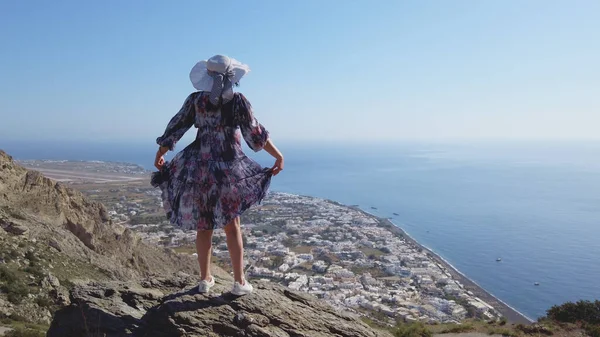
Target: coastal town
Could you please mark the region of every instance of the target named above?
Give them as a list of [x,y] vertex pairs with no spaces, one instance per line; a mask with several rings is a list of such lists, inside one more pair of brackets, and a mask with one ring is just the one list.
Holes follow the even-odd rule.
[[[380,313],[390,318],[411,321],[459,323],[469,315],[493,320],[500,318],[500,314],[491,306],[465,289],[462,284],[454,279],[445,267],[432,260],[424,250],[411,244],[402,236],[392,233],[388,227],[392,224],[362,211],[325,200],[282,193],[272,193],[261,209],[261,220],[247,225],[245,230],[247,235],[247,254],[254,264],[249,273],[251,277],[268,279],[283,284],[292,289],[309,293],[325,300],[335,307],[360,313]],[[218,246],[214,254],[224,258],[227,251]]]
[[[281,284],[292,290],[308,293],[324,300],[338,309],[392,323],[397,320],[437,323],[459,323],[470,316],[488,320],[500,320],[504,314],[465,286],[449,267],[409,237],[388,220],[377,217],[357,208],[318,198],[275,192],[271,192],[262,204],[251,209],[242,216],[248,278],[265,280]],[[70,182],[73,186],[105,204],[113,222],[125,225],[139,234],[145,241],[171,248],[186,254],[195,254],[192,248],[196,232],[174,228],[166,219],[162,210],[159,190],[151,187],[147,181],[136,181],[97,184]],[[227,269],[229,265],[229,254],[226,246],[224,231],[218,230],[214,232],[213,248],[214,262]],[[124,170],[112,167],[112,171]]]
[[[366,315],[379,314],[379,319],[449,323],[458,323],[468,317],[477,317],[489,320],[499,320],[502,315],[493,307],[464,287],[459,280],[454,279],[446,267],[432,259],[429,253],[415,245],[401,234],[393,233],[388,226],[394,226],[386,220],[375,217],[360,210],[321,199],[274,192],[270,194],[263,204],[247,212],[242,221],[245,240],[246,257],[248,264],[247,277],[280,283],[293,290],[309,293],[326,301],[339,309]],[[131,222],[129,227],[142,234],[147,241],[173,248],[192,245],[196,233],[175,229],[164,220],[158,224]],[[213,254],[227,270],[229,256],[223,231],[215,231]],[[118,203],[115,209],[110,211],[115,220],[124,220],[130,215],[140,213],[140,205]],[[159,202],[159,191],[148,191]]]

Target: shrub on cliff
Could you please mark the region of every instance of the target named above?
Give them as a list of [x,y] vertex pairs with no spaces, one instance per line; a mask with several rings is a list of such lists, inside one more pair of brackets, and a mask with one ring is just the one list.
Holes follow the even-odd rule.
[[6,294],[7,298],[11,303],[15,304],[19,304],[23,298],[27,296],[29,293],[27,286],[23,283],[23,279],[21,278],[13,271],[4,266],[0,266],[0,290]]
[[581,323],[589,336],[594,337],[600,337],[600,301],[597,300],[593,302],[581,300],[575,303],[569,302],[560,305],[551,307],[547,312],[547,317],[552,320],[559,322],[570,323]]
[[11,283],[18,282],[19,278],[15,273],[6,267],[4,266],[0,266],[0,282]]
[[464,333],[469,332],[475,330],[475,327],[471,324],[457,324],[448,327],[440,332],[443,333]]
[[409,324],[401,324],[397,326],[394,332],[394,337],[432,337],[433,333],[421,322],[417,322]]
[[595,302],[581,300],[575,303],[569,302],[560,305],[551,307],[547,312],[547,317],[558,322],[573,323],[577,323],[600,324],[600,301],[596,300]]
[[585,328],[586,333],[591,337],[600,337],[600,325],[590,325]]

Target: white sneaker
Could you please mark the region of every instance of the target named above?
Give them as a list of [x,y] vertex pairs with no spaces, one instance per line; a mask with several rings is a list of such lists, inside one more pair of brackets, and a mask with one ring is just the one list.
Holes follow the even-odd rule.
[[238,282],[234,282],[233,288],[232,288],[231,292],[233,295],[240,296],[246,295],[252,293],[253,289],[253,286],[246,280],[244,280],[244,285],[242,285]]
[[198,286],[198,291],[201,293],[208,293],[211,287],[213,287],[215,284],[214,276],[213,278],[212,275],[210,281],[203,280],[201,281],[200,282]]

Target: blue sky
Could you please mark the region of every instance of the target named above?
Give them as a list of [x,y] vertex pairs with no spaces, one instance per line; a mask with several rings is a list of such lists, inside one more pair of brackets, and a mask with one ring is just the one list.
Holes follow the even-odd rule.
[[[273,138],[298,142],[333,140],[338,141],[472,139],[591,139],[600,137],[600,1],[514,1],[338,1],[115,1],[15,1],[0,1],[0,115],[0,140],[103,140],[153,142],[193,88],[188,79],[189,70],[197,61],[222,52],[250,65],[252,71],[242,80],[240,89],[250,100],[260,121],[271,131]],[[185,138],[194,138],[192,130]]]

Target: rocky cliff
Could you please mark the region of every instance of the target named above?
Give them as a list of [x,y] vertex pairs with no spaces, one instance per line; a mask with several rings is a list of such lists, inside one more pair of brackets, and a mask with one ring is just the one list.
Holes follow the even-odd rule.
[[218,283],[210,295],[197,294],[196,262],[189,256],[145,244],[132,231],[110,222],[105,208],[101,204],[89,201],[80,193],[33,171],[29,171],[18,165],[4,152],[0,150],[0,227],[0,290],[0,317],[3,323],[40,327],[51,323],[47,336],[330,336],[379,336],[382,332],[376,332],[355,318],[340,313],[314,298],[289,291],[281,286],[258,282],[255,293],[238,299],[227,292],[232,281],[230,276],[218,268],[213,269]]
[[87,200],[81,193],[45,177],[39,172],[27,170],[17,164],[4,152],[0,150],[0,225],[8,232],[22,235],[25,240],[35,239],[39,245],[49,246],[66,256],[97,267],[107,274],[111,278],[124,280],[148,275],[154,273],[167,274],[182,270],[193,272],[195,265],[193,259],[183,257],[166,250],[144,244],[136,235],[124,227],[113,225],[109,220],[106,209],[101,204]]
[[383,332],[375,332],[355,318],[336,311],[331,307],[313,297],[290,291],[281,286],[270,283],[255,282],[255,293],[241,297],[232,296],[228,291],[232,280],[217,279],[217,284],[208,295],[197,293],[197,278],[181,273],[174,277],[148,279],[138,283],[92,283],[76,287],[71,293],[72,305],[58,311],[48,333],[48,337],[104,336],[108,337],[133,336],[163,337],[168,336],[266,336],[274,337],[305,336],[309,337],[342,336],[354,337],[385,336]]

